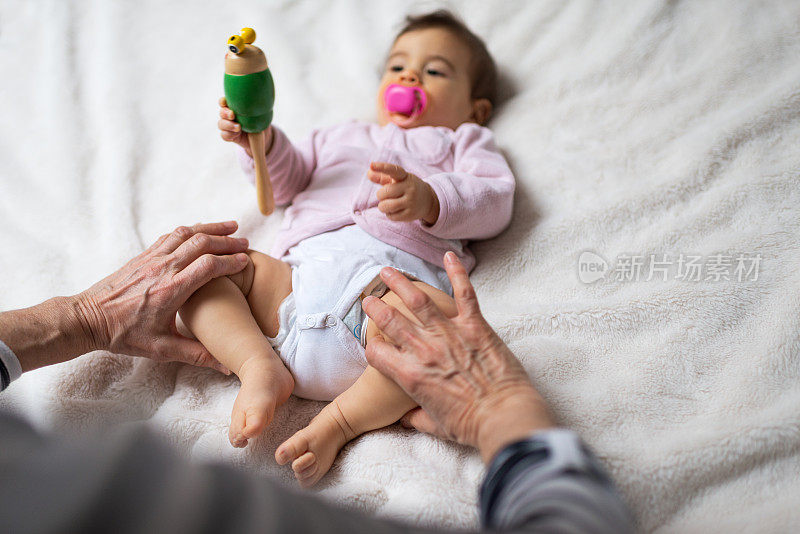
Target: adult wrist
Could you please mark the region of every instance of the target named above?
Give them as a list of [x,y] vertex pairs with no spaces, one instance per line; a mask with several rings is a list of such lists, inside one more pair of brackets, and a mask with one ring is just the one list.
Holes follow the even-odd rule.
[[0,324],[0,337],[16,356],[23,372],[66,361],[99,347],[96,342],[95,332],[86,318],[80,296],[52,298],[38,305],[29,308],[4,312]]
[[80,338],[79,342],[81,354],[97,350],[107,349],[110,343],[107,325],[99,305],[86,291],[69,298],[72,312],[73,328]]
[[485,464],[489,464],[499,451],[508,445],[526,437],[535,432],[556,427],[544,401],[532,386],[506,392],[505,398],[487,405],[483,410],[484,415],[477,429],[477,436],[476,445]]

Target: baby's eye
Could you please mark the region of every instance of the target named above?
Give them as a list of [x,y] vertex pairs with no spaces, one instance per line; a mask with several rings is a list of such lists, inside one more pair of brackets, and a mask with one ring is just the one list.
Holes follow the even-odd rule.
[[428,75],[435,76],[444,76],[444,73],[441,71],[434,69],[427,69],[426,72]]
[[399,72],[403,70],[403,67],[399,65],[393,65],[389,67],[389,70],[393,72]]

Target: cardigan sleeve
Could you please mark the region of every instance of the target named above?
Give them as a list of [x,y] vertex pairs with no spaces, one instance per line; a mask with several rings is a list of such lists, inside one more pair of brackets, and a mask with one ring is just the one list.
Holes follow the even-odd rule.
[[465,123],[458,128],[455,135],[453,172],[436,173],[425,178],[438,197],[440,210],[437,222],[431,226],[419,221],[423,229],[433,235],[445,239],[486,239],[499,234],[510,222],[512,213],[515,182],[511,169],[495,143],[493,135],[489,129],[470,123]]
[[[290,204],[294,197],[308,186],[317,164],[318,147],[322,136],[320,131],[316,130],[303,142],[295,145],[290,141],[284,132],[277,127],[273,125],[273,145],[266,159],[267,167],[269,171],[275,202],[278,205]],[[255,173],[254,160],[239,146],[239,157],[242,168],[252,184],[255,180]]]

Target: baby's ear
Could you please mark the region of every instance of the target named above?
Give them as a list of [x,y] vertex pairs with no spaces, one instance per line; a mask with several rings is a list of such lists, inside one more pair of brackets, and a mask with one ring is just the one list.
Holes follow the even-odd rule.
[[471,118],[479,125],[485,125],[491,116],[493,107],[490,101],[485,98],[480,98],[478,99],[474,99],[472,103],[472,114]]

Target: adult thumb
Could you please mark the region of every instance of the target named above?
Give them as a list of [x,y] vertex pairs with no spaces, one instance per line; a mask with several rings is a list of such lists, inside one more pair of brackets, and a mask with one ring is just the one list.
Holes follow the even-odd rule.
[[229,370],[211,355],[205,347],[199,342],[179,335],[166,338],[163,342],[163,350],[170,360],[177,361],[191,365],[212,368],[226,375],[232,374]]
[[418,407],[406,413],[401,419],[401,425],[406,428],[413,428],[421,432],[433,435],[442,438],[447,439],[446,433],[442,431],[438,424],[430,416],[424,409]]

